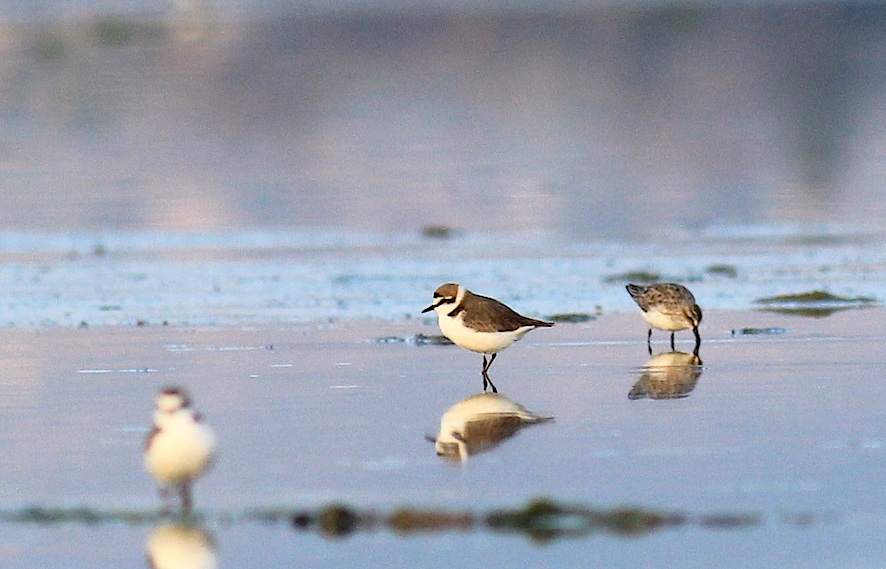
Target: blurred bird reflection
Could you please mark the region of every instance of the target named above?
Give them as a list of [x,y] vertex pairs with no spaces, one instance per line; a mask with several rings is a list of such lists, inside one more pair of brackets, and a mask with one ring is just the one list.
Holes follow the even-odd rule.
[[441,418],[440,431],[436,439],[430,439],[435,445],[437,456],[464,461],[470,456],[490,450],[517,434],[518,431],[527,426],[551,421],[554,417],[536,415],[502,394],[485,392],[470,396],[460,401],[444,412]]
[[699,355],[676,351],[658,353],[652,357],[640,369],[640,378],[631,389],[628,395],[629,399],[633,400],[645,398],[654,399],[675,399],[687,397],[695,388],[703,370],[701,359]]
[[213,537],[207,530],[199,526],[186,524],[166,523],[156,527],[148,539],[146,546],[146,554],[148,567],[152,569],[212,569],[216,568],[215,545]]

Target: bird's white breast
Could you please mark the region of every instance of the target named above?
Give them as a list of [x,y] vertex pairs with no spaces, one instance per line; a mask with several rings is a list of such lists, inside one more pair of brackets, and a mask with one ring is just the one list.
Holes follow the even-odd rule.
[[195,421],[189,413],[182,412],[167,418],[160,431],[152,440],[145,456],[146,467],[159,482],[167,484],[188,482],[201,475],[212,462],[215,446],[215,436],[210,428]]
[[660,330],[673,331],[677,331],[686,329],[692,327],[692,322],[682,314],[665,314],[651,307],[648,311],[642,312],[643,317],[649,325]]
[[[504,332],[479,332],[465,325],[461,312],[454,319],[441,310],[438,314],[438,323],[443,335],[459,346],[475,352],[489,354],[498,352],[506,348],[516,341],[533,328],[529,326],[523,327],[516,330]],[[451,310],[451,306],[443,308]]]

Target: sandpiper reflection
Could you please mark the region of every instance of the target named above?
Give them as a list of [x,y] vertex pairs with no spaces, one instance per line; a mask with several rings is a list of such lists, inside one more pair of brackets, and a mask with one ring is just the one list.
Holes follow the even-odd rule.
[[455,404],[442,415],[440,431],[436,439],[430,439],[435,443],[436,453],[440,456],[464,461],[470,456],[492,449],[513,436],[521,429],[527,426],[551,421],[554,417],[537,415],[503,395],[496,393],[483,392],[468,397]]
[[148,565],[151,569],[212,569],[216,568],[215,543],[211,534],[203,528],[195,525],[171,523],[166,523],[156,527],[148,539],[146,545],[146,557]]
[[700,357],[695,353],[688,353],[676,351],[658,353],[651,357],[640,370],[640,377],[629,392],[628,397],[632,400],[645,398],[654,399],[674,399],[687,397],[696,386],[703,369]]

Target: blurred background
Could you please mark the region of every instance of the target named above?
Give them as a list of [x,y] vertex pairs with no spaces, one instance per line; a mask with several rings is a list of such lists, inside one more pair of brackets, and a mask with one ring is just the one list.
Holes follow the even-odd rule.
[[787,223],[823,223],[883,229],[886,163],[886,4],[813,2],[526,1],[509,3],[444,0],[278,2],[207,0],[99,2],[0,0],[0,232],[203,231],[268,229],[357,230],[400,234],[437,226],[463,231],[542,232],[572,239],[653,237],[664,229]]

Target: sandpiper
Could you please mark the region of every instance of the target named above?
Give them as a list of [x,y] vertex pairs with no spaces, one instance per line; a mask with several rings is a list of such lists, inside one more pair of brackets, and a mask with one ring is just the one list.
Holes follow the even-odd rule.
[[182,508],[185,513],[190,513],[193,504],[191,490],[191,484],[210,467],[214,459],[216,443],[213,431],[201,421],[201,416],[191,408],[191,398],[184,389],[177,387],[167,387],[161,391],[156,400],[154,415],[154,427],[146,439],[144,455],[145,465],[161,487],[161,493],[165,496],[171,489],[176,489],[180,495]]
[[695,353],[697,353],[701,342],[698,327],[702,319],[702,312],[693,295],[687,288],[679,284],[671,283],[656,283],[649,286],[643,286],[632,284],[626,285],[626,290],[641,309],[643,317],[650,326],[647,337],[647,343],[650,355],[652,351],[651,344],[652,328],[671,332],[671,349],[674,350],[674,332],[691,328],[696,338]]
[[[488,376],[488,371],[499,352],[521,338],[529,331],[539,327],[552,327],[553,323],[525,317],[495,299],[474,294],[461,285],[454,283],[447,283],[438,287],[434,293],[434,302],[424,309],[423,313],[433,310],[437,313],[439,326],[444,336],[457,345],[472,351],[483,354],[482,374],[484,392],[488,384],[495,393],[497,389]],[[487,355],[491,356],[487,361]]]

